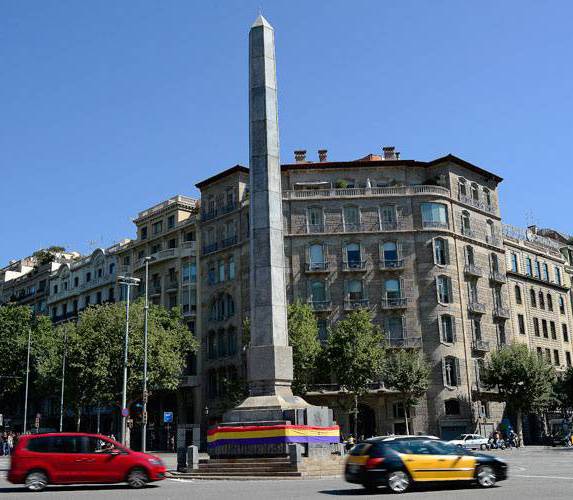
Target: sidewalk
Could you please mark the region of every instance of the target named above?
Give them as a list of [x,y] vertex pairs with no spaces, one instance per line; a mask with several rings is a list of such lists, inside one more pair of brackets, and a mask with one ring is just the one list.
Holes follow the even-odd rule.
[[[172,471],[176,471],[177,467],[177,453],[173,452],[155,452],[151,451],[147,452],[158,457],[162,459],[166,465],[168,470]],[[205,453],[200,453],[199,456],[200,459],[208,459],[209,455]]]

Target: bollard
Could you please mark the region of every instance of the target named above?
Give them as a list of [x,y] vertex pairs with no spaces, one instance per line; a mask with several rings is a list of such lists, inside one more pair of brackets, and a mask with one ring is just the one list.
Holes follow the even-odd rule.
[[199,449],[196,445],[192,445],[187,447],[187,471],[195,470],[199,468]]

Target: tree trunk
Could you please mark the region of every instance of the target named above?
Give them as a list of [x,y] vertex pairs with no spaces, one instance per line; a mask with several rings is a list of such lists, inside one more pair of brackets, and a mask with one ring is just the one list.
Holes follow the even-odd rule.
[[405,421],[406,431],[406,435],[410,435],[409,424],[409,405],[405,405]]
[[523,442],[522,421],[522,412],[519,408],[516,412],[516,431],[520,443],[522,447],[523,446]]
[[355,394],[354,397],[354,436],[356,443],[358,440],[358,395]]
[[81,406],[78,406],[76,412],[76,432],[80,432],[81,420]]

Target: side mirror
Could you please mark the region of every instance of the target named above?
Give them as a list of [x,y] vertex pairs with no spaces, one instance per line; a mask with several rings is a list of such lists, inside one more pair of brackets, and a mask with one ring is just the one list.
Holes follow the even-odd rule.
[[112,456],[116,456],[121,454],[121,451],[117,449],[112,449],[107,452],[107,453]]

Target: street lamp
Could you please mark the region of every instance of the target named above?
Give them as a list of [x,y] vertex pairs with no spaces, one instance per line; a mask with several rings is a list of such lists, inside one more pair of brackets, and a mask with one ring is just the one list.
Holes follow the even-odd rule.
[[147,404],[148,400],[147,383],[147,366],[148,344],[148,311],[149,307],[148,300],[149,263],[149,262],[156,259],[149,256],[144,258],[145,264],[145,288],[144,311],[144,345],[143,390],[142,424],[142,452],[146,452],[147,417]]
[[64,399],[65,377],[66,361],[67,347],[67,328],[68,327],[64,326],[64,345],[62,363],[61,389],[60,408],[60,413],[59,432],[63,432],[63,425],[64,403]]
[[118,276],[117,279],[118,284],[126,286],[126,325],[124,341],[124,352],[123,375],[122,402],[121,417],[122,415],[121,442],[124,446],[126,445],[127,423],[127,385],[128,363],[129,324],[130,291],[130,287],[139,285],[140,280],[136,278],[123,276]]
[[24,408],[23,429],[23,434],[26,434],[27,420],[28,399],[29,385],[30,358],[31,344],[31,335],[32,331],[30,326],[28,329],[28,334],[27,357],[26,371],[25,392],[25,404]]

